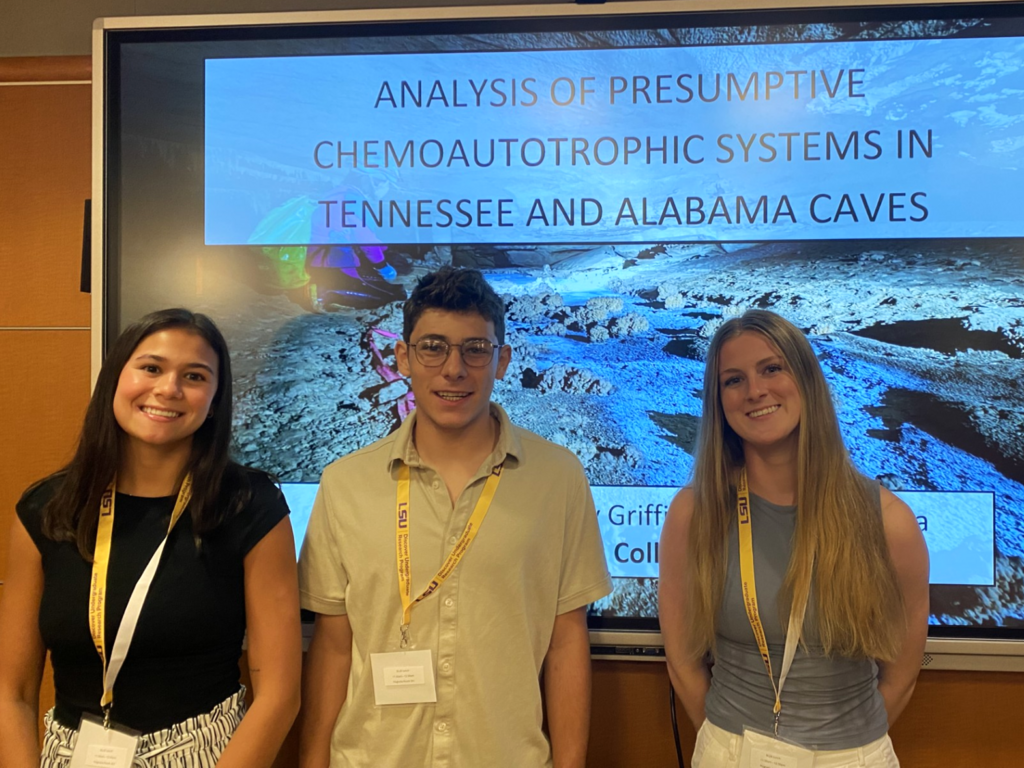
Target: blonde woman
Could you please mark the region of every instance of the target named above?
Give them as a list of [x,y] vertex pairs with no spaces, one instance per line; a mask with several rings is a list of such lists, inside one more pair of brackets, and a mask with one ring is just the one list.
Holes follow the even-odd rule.
[[674,499],[662,534],[659,609],[670,678],[698,733],[693,768],[774,765],[795,767],[899,766],[886,731],[904,709],[914,689],[926,639],[928,610],[928,554],[914,514],[901,500],[855,470],[845,450],[827,385],[811,345],[795,326],[769,311],[752,310],[723,324],[709,344],[703,388],[703,414],[692,483]]

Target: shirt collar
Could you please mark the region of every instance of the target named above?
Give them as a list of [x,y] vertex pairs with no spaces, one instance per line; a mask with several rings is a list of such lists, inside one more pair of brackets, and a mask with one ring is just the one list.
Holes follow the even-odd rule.
[[[489,459],[492,468],[504,462],[509,455],[518,461],[522,458],[522,444],[509,417],[503,408],[496,403],[490,402],[490,412],[499,421],[499,436],[497,444]],[[388,456],[389,470],[394,467],[395,462],[400,461],[411,467],[424,466],[413,441],[413,430],[418,411],[413,411],[394,434],[394,441]]]

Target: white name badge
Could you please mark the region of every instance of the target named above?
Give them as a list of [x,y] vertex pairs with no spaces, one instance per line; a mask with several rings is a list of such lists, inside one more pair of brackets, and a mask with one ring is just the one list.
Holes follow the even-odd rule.
[[813,751],[781,740],[770,735],[745,728],[741,746],[739,767],[744,768],[813,768],[815,758]]
[[91,715],[83,715],[78,731],[78,738],[71,757],[69,768],[131,768],[136,752],[139,736],[137,732],[114,726],[106,729],[101,720]]
[[432,654],[430,649],[422,650],[370,654],[376,706],[383,706],[400,704],[433,703],[437,701]]

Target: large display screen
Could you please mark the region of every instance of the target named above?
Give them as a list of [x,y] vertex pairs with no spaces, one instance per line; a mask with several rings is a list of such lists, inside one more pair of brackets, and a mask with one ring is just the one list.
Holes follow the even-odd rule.
[[594,628],[655,629],[659,532],[673,495],[691,474],[706,343],[723,320],[754,307],[775,310],[805,330],[829,380],[846,442],[856,466],[901,496],[916,513],[931,553],[932,625],[937,636],[1024,637],[1024,221],[1018,202],[1024,171],[1024,7],[996,6],[552,18],[115,32],[108,43],[107,182],[108,337],[149,310],[179,304],[212,314],[230,341],[235,371],[237,457],[280,478],[302,535],[322,468],[395,429],[416,404],[392,357],[404,300],[419,277],[445,263],[479,268],[507,302],[512,364],[494,394],[516,423],[576,452],[591,481],[615,591],[590,611]]

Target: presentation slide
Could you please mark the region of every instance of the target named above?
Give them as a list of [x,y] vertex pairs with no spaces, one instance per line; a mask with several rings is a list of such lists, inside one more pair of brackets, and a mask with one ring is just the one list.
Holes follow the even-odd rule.
[[[995,555],[994,500],[990,493],[968,493],[901,491],[896,493],[915,513],[930,553],[930,583],[934,585],[948,584],[993,586]],[[658,487],[593,486],[593,492],[610,572],[613,577],[658,578],[659,540],[665,516],[678,489]]]
[[422,276],[443,265],[478,268],[505,301],[511,362],[493,394],[515,423],[573,451],[593,486],[615,592],[591,608],[592,627],[656,629],[658,538],[671,497],[691,476],[707,344],[723,322],[752,307],[776,311],[805,332],[828,380],[848,452],[859,471],[907,501],[931,550],[931,623],[955,631],[1024,627],[1024,274],[1024,222],[1017,200],[1024,183],[1024,18],[959,14],[916,8],[914,18],[874,18],[867,10],[838,18],[673,17],[519,22],[311,29],[280,39],[129,41],[120,52],[115,225],[121,322],[126,323],[157,307],[179,305],[210,313],[224,330],[232,352],[235,401],[234,455],[283,482],[299,542],[304,534],[320,474],[329,463],[393,432],[416,407],[412,391],[394,361],[404,302]]
[[[206,66],[206,243],[286,245],[399,242],[469,243],[632,242],[691,240],[822,239],[911,237],[1018,236],[1024,234],[1016,193],[1021,145],[987,139],[991,127],[1024,121],[1024,91],[1001,78],[1024,54],[1020,38],[995,38],[608,50],[463,53],[210,60]],[[386,193],[375,197],[344,181],[353,172],[395,179]]]
[[[969,493],[902,491],[896,493],[915,513],[929,550],[931,584],[990,586],[994,585],[995,543],[994,497],[989,493]],[[615,578],[658,578],[659,540],[666,513],[678,488],[654,487],[592,486],[593,493],[610,573]],[[317,488],[315,484],[285,484],[281,486],[292,512],[291,519],[298,554],[307,529]]]

